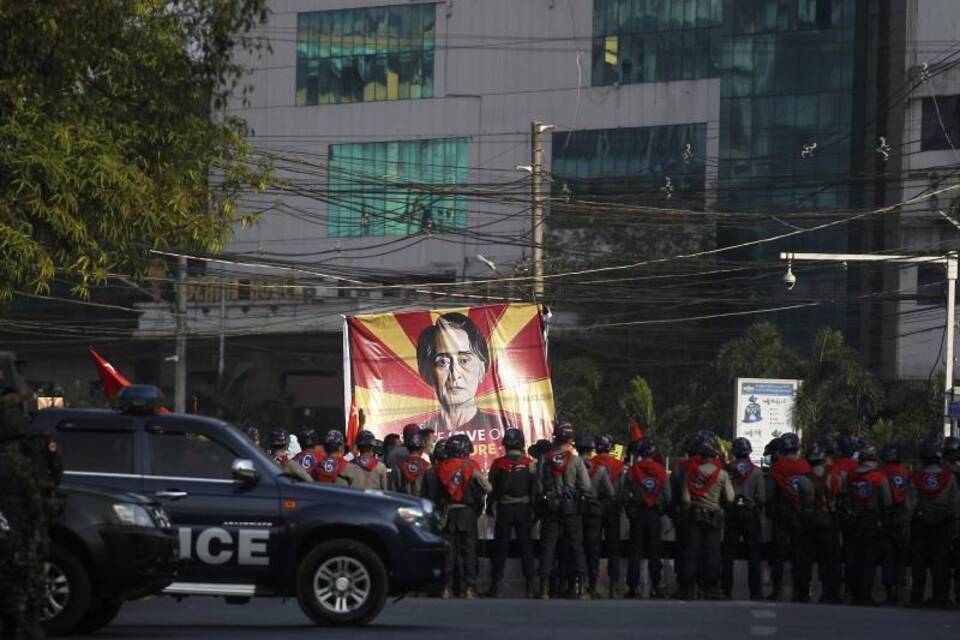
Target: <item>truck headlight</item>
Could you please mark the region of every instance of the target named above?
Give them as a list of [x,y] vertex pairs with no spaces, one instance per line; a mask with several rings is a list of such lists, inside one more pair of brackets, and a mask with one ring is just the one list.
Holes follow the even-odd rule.
[[155,522],[146,509],[138,505],[126,503],[113,504],[113,510],[121,524],[133,526],[150,527],[156,527]]
[[425,514],[422,509],[411,507],[399,507],[397,511],[399,517],[409,524],[416,526],[423,526]]

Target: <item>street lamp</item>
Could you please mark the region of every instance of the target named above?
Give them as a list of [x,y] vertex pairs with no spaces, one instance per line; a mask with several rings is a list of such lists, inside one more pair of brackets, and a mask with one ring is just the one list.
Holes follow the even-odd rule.
[[[847,262],[875,262],[909,264],[942,264],[946,269],[947,278],[946,341],[944,358],[945,380],[944,409],[944,435],[950,436],[952,424],[948,414],[950,394],[953,386],[956,286],[958,275],[958,253],[952,252],[938,256],[921,256],[853,254],[801,253],[780,253],[780,260],[788,260],[788,275],[792,275],[791,265],[794,261]],[[797,282],[794,275],[792,282]],[[783,282],[788,282],[786,276]]]

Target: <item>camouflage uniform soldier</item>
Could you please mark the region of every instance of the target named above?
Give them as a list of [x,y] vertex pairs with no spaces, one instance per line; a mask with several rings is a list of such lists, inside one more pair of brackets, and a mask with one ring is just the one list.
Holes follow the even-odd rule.
[[13,376],[2,376],[0,383],[0,437],[0,510],[7,522],[6,541],[0,541],[0,547],[7,547],[0,555],[0,628],[5,638],[43,638],[44,634],[41,625],[43,605],[46,600],[46,583],[45,562],[49,559],[50,546],[49,529],[56,515],[55,490],[62,475],[62,464],[55,445],[45,434],[27,432],[27,404],[24,399],[30,390],[11,386]]

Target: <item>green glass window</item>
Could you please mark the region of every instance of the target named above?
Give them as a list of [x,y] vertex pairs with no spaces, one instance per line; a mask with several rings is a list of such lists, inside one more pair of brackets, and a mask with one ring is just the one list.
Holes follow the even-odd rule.
[[425,232],[439,232],[466,227],[466,201],[461,192],[467,181],[468,142],[466,138],[442,139],[331,145],[329,149],[329,174],[328,235],[334,237],[369,236],[402,236]]
[[298,13],[297,25],[296,106],[304,106],[433,97],[435,21],[435,3],[368,8]]

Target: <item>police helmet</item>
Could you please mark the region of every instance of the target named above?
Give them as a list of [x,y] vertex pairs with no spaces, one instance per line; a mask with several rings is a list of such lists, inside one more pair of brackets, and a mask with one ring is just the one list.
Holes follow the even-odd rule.
[[589,434],[581,432],[575,437],[575,446],[578,452],[582,452],[593,451],[595,448],[595,442],[594,437]]
[[780,438],[775,438],[768,442],[764,449],[763,454],[764,458],[768,456],[773,460],[779,457],[781,450],[781,442]]
[[840,435],[837,441],[837,451],[841,457],[851,457],[858,451],[857,444],[858,444],[856,438],[848,435]]
[[733,441],[731,450],[735,458],[744,458],[749,456],[752,452],[752,446],[749,440],[743,437],[738,437]]
[[715,437],[711,433],[709,437],[705,436],[700,440],[697,450],[697,454],[706,458],[714,458],[720,456],[720,450],[719,445]]
[[895,444],[888,444],[883,447],[881,455],[882,459],[885,463],[900,463],[902,459],[900,447]]
[[416,452],[424,450],[424,439],[422,435],[418,433],[416,433],[409,438],[405,445],[409,452]]
[[808,447],[806,454],[806,460],[812,464],[816,464],[824,462],[827,458],[827,454],[825,449],[821,442],[815,442],[814,444]]
[[260,433],[258,428],[252,426],[244,429],[243,432],[249,440],[250,440],[255,444],[259,445],[260,441]]
[[613,449],[613,438],[608,434],[600,434],[595,439],[595,446],[597,453],[602,453],[600,454],[608,453]]
[[820,437],[819,443],[826,456],[835,456],[838,451],[838,434],[830,433]]
[[432,454],[435,461],[438,462],[442,461],[448,458],[448,445],[449,441],[446,439],[439,439],[435,444]]
[[534,449],[534,457],[538,457],[548,454],[552,449],[552,445],[550,441],[545,439],[540,439],[533,445]]
[[324,447],[327,453],[332,453],[344,447],[345,445],[345,439],[343,434],[340,430],[332,429],[326,434],[324,441]]
[[556,443],[564,443],[572,441],[575,439],[575,431],[573,425],[567,422],[556,425],[553,436]]
[[464,458],[468,456],[470,452],[470,442],[469,437],[464,434],[455,434],[448,439],[446,446],[446,453],[448,457],[455,458]]
[[785,433],[780,438],[780,452],[785,455],[793,454],[798,452],[800,448],[800,438],[794,433]]
[[419,425],[413,423],[409,423],[403,427],[402,434],[402,439],[404,446],[408,446],[412,439],[414,435],[420,434],[421,432]]
[[942,446],[942,437],[940,438],[929,438],[922,443],[921,448],[921,456],[926,463],[939,463],[943,455]]
[[509,451],[512,450],[517,450],[522,451],[525,447],[525,438],[523,433],[521,430],[514,428],[509,428],[504,431],[502,442],[505,449]]
[[317,443],[317,438],[316,431],[313,429],[308,427],[303,429],[298,437],[301,447],[304,449],[315,447]]
[[960,455],[960,439],[950,436],[943,439],[942,454],[945,459],[951,461],[956,460]]
[[368,450],[374,448],[376,441],[376,437],[371,431],[363,430],[356,436],[356,446],[362,450]]
[[692,456],[696,455],[699,444],[699,433],[693,433],[688,435],[684,438],[683,445],[684,453],[688,456]]
[[878,452],[876,446],[868,442],[863,442],[860,446],[858,452],[860,462],[861,461],[877,461],[879,458]]
[[635,446],[636,455],[642,458],[652,458],[657,452],[657,448],[653,439],[648,437],[644,437],[636,441],[636,448]]
[[289,441],[289,432],[285,429],[279,428],[273,430],[270,435],[269,445],[272,449],[287,448]]

